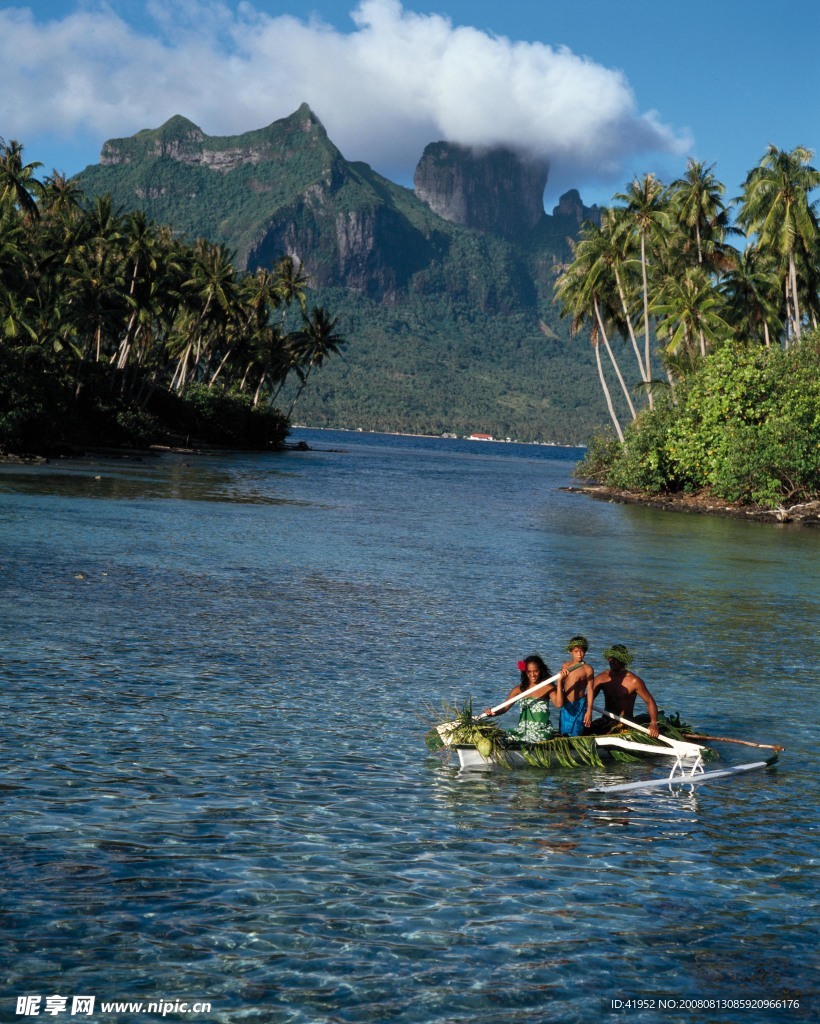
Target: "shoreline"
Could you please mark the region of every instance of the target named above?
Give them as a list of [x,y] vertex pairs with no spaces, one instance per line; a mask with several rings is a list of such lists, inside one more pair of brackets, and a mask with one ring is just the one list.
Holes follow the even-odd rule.
[[[613,503],[637,505],[662,511],[712,516],[747,522],[758,522],[779,525],[820,527],[820,500],[769,509],[724,501],[706,490],[698,492],[654,495],[592,483],[560,487],[560,491],[584,495],[595,500]],[[76,451],[56,453],[52,455],[20,454],[0,451],[0,465],[36,466],[72,459],[114,458],[126,460],[159,457],[163,454],[208,455],[253,451],[258,453],[277,454],[315,451],[304,440],[283,442],[281,446],[264,449],[231,448],[211,445],[192,445],[154,444],[144,448],[115,448],[103,446],[78,447]]]
[[560,487],[565,492],[583,494],[596,500],[622,504],[632,504],[664,511],[715,516],[748,522],[759,522],[779,525],[820,526],[820,501],[802,503],[787,507],[783,506],[772,509],[727,502],[706,491],[691,493],[649,495],[639,492],[594,484]]
[[408,437],[432,440],[480,441],[495,444],[509,444],[525,446],[556,447],[586,450],[588,446],[584,444],[553,441],[527,441],[514,438],[504,438],[481,434],[459,435],[448,432],[436,434],[394,430],[377,430],[361,428],[314,426],[300,423],[293,425],[292,430],[302,429],[320,431],[362,434],[370,434],[403,437]]
[[164,454],[205,455],[239,454],[244,453],[275,454],[313,450],[304,440],[292,441],[285,439],[279,444],[264,447],[214,444],[187,438],[183,441],[167,438],[163,440],[141,446],[95,444],[79,445],[65,445],[46,454],[35,452],[13,452],[0,449],[0,465],[41,465],[55,463],[66,460],[81,460],[99,458],[122,459],[141,459],[147,457],[158,457]]

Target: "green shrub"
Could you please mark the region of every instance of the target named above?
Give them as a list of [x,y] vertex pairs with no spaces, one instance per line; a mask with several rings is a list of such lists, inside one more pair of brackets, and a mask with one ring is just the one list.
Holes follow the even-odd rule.
[[76,426],[72,390],[64,379],[64,374],[56,357],[39,347],[12,348],[0,343],[0,448],[17,453],[48,453],[58,450]]
[[682,489],[689,482],[683,478],[670,457],[667,440],[670,424],[674,419],[675,409],[667,395],[661,395],[653,410],[643,410],[627,430],[622,448],[611,468],[608,481],[613,486],[644,491],[653,494],[666,491]]
[[156,420],[145,411],[137,407],[131,407],[115,413],[115,421],[117,430],[121,439],[120,443],[134,447],[147,447],[156,441],[160,431]]
[[583,458],[576,467],[573,475],[578,478],[585,479],[603,479],[606,475],[609,467],[616,457],[620,448],[620,442],[611,434],[596,434],[590,439]]
[[724,500],[773,506],[787,501],[809,500],[820,494],[820,332],[815,332],[787,350],[729,344],[706,358],[687,380],[657,402],[654,410],[642,412],[626,431],[624,445],[597,446],[589,463],[597,477],[608,485],[654,493],[708,488]]
[[189,428],[186,432],[198,439],[212,444],[242,446],[252,448],[265,448],[281,444],[288,432],[287,423],[283,414],[275,410],[257,407],[253,407],[251,397],[245,393],[210,390],[205,385],[195,384],[188,387],[182,395],[183,421]]

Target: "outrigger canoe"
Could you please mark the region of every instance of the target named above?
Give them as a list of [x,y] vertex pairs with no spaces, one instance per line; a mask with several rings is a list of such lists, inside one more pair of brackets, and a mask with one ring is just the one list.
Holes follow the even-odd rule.
[[[460,768],[466,770],[485,770],[500,766],[511,767],[548,767],[555,763],[566,766],[604,767],[599,753],[607,753],[617,760],[660,760],[672,765],[666,776],[626,783],[591,787],[590,792],[615,792],[685,784],[694,785],[768,767],[775,763],[784,747],[716,737],[694,736],[690,739],[660,734],[658,738],[644,739],[642,733],[649,737],[649,730],[643,726],[606,711],[600,712],[628,727],[630,732],[578,737],[560,737],[540,743],[508,743],[503,732],[493,725],[488,728],[492,736],[479,735],[475,742],[458,742],[465,734],[465,723],[472,723],[473,729],[484,715],[473,719],[465,712],[459,721],[445,723],[434,730],[442,746],[456,752]],[[691,741],[695,738],[721,740],[757,747],[768,747],[776,752],[766,759],[707,771],[704,765],[707,759],[719,756],[713,748]]]

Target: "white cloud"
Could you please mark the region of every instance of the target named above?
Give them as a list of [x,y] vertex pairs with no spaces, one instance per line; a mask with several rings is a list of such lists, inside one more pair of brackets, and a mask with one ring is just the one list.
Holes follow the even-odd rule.
[[680,153],[690,140],[677,137],[654,112],[640,113],[623,73],[602,66],[562,48],[492,36],[476,28],[454,26],[446,17],[405,12],[398,0],[362,0],[352,13],[354,29],[346,34],[318,21],[263,14],[249,0],[238,5],[192,0],[172,4],[151,0],[145,6],[151,29],[136,30],[101,2],[47,22],[37,22],[27,8],[0,8],[0,60],[5,84],[0,96],[0,135],[18,138],[29,148],[38,135],[96,136],[99,140],[157,126],[176,112],[189,117],[210,134],[232,134],[266,125],[308,102],[346,157],[365,161],[393,179],[408,181],[426,143],[442,138],[475,146],[507,144],[549,157],[552,165],[551,180],[569,184],[613,178],[620,185],[622,172],[640,153]]

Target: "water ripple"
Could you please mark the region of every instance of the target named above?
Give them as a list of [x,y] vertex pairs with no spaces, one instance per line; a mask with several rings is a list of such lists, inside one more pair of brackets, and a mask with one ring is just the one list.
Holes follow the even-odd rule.
[[[99,999],[182,997],[212,1001],[214,1022],[514,1024],[601,1019],[612,996],[797,996],[815,989],[816,788],[809,692],[817,687],[815,537],[594,503],[559,491],[573,462],[548,450],[359,438],[292,460],[242,456],[28,470],[0,471],[0,579],[3,585],[0,891],[5,905],[3,1008],[25,993],[96,993]],[[669,710],[681,710],[707,732],[788,743],[778,767],[729,782],[672,792],[588,793],[597,782],[632,778],[644,768],[614,765],[602,771],[462,773],[425,752],[423,735],[435,710],[471,695],[481,707],[502,696],[514,680],[516,659],[535,646],[556,661],[567,637],[580,630],[594,637],[593,665],[606,644],[621,638],[638,648],[640,669]],[[807,1001],[799,1012],[757,1020],[808,1019]],[[748,759],[743,748],[723,751],[727,761]],[[723,1013],[720,1021],[751,1020],[740,1010]]]

